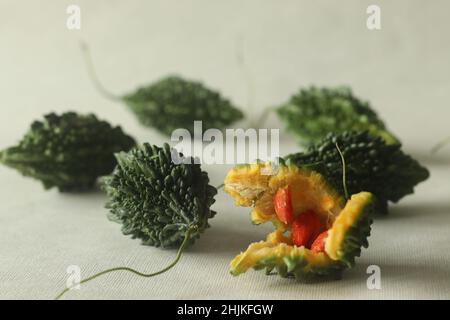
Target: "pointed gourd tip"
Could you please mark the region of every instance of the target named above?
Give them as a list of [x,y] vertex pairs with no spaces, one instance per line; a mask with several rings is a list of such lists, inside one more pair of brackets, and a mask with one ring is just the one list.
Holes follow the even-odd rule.
[[379,134],[386,144],[391,145],[401,145],[401,142],[399,138],[391,132],[387,130],[381,130]]
[[6,151],[4,150],[0,150],[0,163],[5,163],[6,159]]
[[236,277],[240,275],[241,274],[237,271],[233,269],[231,269],[230,271],[229,269],[229,273],[233,276]]

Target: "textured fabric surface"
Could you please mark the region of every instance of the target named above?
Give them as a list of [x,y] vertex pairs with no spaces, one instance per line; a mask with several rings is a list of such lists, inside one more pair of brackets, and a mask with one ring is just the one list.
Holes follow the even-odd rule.
[[[432,178],[417,188],[416,194],[391,207],[391,215],[375,220],[369,249],[364,251],[355,268],[346,272],[342,280],[312,284],[302,284],[252,271],[236,278],[228,274],[228,262],[251,242],[262,239],[271,226],[251,226],[247,208],[235,208],[230,197],[220,191],[214,209],[219,213],[211,222],[212,226],[172,271],[153,279],[142,279],[131,274],[120,272],[98,279],[67,295],[67,299],[219,299],[375,299],[450,298],[450,215],[449,186],[450,146],[434,157],[429,154],[430,146],[450,134],[448,123],[450,98],[449,77],[450,72],[448,32],[450,3],[446,1],[376,1],[382,8],[382,30],[368,31],[365,24],[367,6],[375,1],[238,1],[77,1],[82,11],[82,30],[70,31],[65,28],[66,8],[72,1],[24,1],[1,0],[0,5],[0,86],[1,90],[0,127],[0,149],[16,143],[33,120],[50,111],[95,112],[99,117],[121,125],[141,142],[161,143],[167,139],[155,131],[141,127],[125,106],[106,100],[95,91],[87,76],[79,48],[79,39],[89,42],[97,70],[104,83],[114,92],[125,93],[169,73],[178,73],[189,78],[198,79],[217,89],[255,117],[266,107],[284,101],[301,86],[350,84],[357,95],[370,100],[395,133],[404,141],[406,151],[418,158],[431,169]],[[174,258],[176,252],[141,246],[139,241],[122,236],[119,225],[106,220],[105,197],[101,191],[73,195],[45,192],[39,184],[4,167],[0,167],[0,298],[21,299],[51,299],[64,287],[68,265],[79,265],[84,278],[107,267],[124,265],[148,272],[162,268]],[[373,263],[381,268],[381,290],[368,290],[366,268]],[[205,166],[214,185],[220,184],[230,166]],[[291,136],[282,133],[280,151],[284,154],[298,150]],[[239,66],[237,56],[244,51],[245,71]],[[273,115],[268,122],[271,127],[281,127]],[[253,87],[253,95],[248,95],[248,86]]]

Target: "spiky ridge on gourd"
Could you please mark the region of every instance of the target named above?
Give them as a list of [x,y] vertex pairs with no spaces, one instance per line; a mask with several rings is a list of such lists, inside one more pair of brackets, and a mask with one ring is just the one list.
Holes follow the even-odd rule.
[[172,160],[172,153],[176,152],[179,160],[183,157],[165,143],[163,148],[145,143],[141,148],[136,148],[127,153],[120,153],[116,155],[118,164],[111,175],[103,179],[104,188],[109,198],[107,206],[110,210],[109,218],[122,224],[122,232],[126,235],[141,239],[144,245],[168,247],[178,247],[184,238],[188,229],[194,228],[190,238],[190,244],[208,227],[208,220],[216,214],[210,207],[215,202],[214,197],[217,192],[216,188],[208,184],[209,180],[207,173],[201,170],[200,164],[194,164],[192,158],[184,159],[183,163],[175,164]]
[[[238,275],[252,268],[258,270],[265,269],[267,274],[275,270],[283,277],[294,277],[300,280],[308,280],[322,277],[339,278],[344,269],[353,266],[355,257],[360,255],[362,247],[368,247],[367,238],[370,234],[370,230],[373,195],[367,192],[356,193],[347,201],[334,190],[319,173],[291,165],[287,165],[281,160],[278,168],[270,175],[266,174],[272,170],[272,163],[258,163],[237,166],[229,172],[225,180],[225,191],[235,199],[237,205],[252,207],[251,219],[253,223],[259,224],[271,221],[277,230],[268,235],[266,240],[251,244],[246,251],[238,255],[230,264],[232,275]],[[317,213],[328,232],[324,252],[315,252],[303,246],[295,246],[288,234],[291,230],[291,225],[280,221],[275,211],[273,200],[278,190],[289,186],[293,196],[292,205],[297,216],[312,209]]]
[[390,145],[385,143],[381,138],[372,136],[366,132],[345,132],[341,134],[330,134],[318,144],[311,146],[306,152],[288,155],[285,159],[290,163],[300,166],[304,166],[321,173],[334,188],[343,192],[342,187],[342,168],[341,159],[336,147],[337,142],[346,160],[346,180],[349,193],[353,194],[362,191],[372,192],[377,198],[377,212],[382,213],[388,213],[388,201],[397,202],[406,195],[413,193],[416,185],[429,177],[429,171],[414,159],[403,152],[400,144]]
[[111,173],[116,163],[114,156],[114,152],[129,151],[135,144],[133,138],[125,134],[120,127],[112,127],[109,123],[97,119],[94,114],[80,115],[73,112],[69,112],[59,115],[52,113],[45,116],[43,121],[35,121],[17,146],[12,147],[0,152],[0,161],[6,165],[17,170],[24,175],[40,180],[46,189],[57,187],[61,192],[86,190],[93,187],[98,177]]
[[388,131],[385,125],[368,103],[354,96],[350,88],[346,87],[326,88],[318,88],[313,86],[309,88],[302,89],[296,94],[292,96],[288,102],[278,108],[277,112],[279,116],[286,124],[289,131],[296,135],[300,143],[306,145],[310,145],[316,143],[322,139],[329,133],[340,133],[351,130],[358,131],[368,131],[373,136],[380,136],[387,144],[397,144],[399,141],[393,134]]
[[160,80],[149,86],[138,89],[135,93],[128,95],[123,98],[125,102],[133,111],[143,125],[154,127],[169,136],[175,129],[182,128],[189,130],[193,134],[194,132],[194,120],[202,120],[203,130],[214,128],[221,129],[234,122],[243,118],[242,112],[236,108],[226,99],[222,97],[219,93],[208,88],[199,82],[186,80],[177,76],[170,76]]

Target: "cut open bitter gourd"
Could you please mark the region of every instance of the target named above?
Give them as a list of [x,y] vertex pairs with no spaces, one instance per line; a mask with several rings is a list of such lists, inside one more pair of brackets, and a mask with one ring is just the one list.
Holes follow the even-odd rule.
[[235,199],[237,205],[252,207],[251,219],[254,224],[273,222],[275,231],[269,234],[266,240],[251,244],[246,251],[236,256],[230,265],[232,275],[238,275],[252,268],[259,270],[265,269],[268,275],[274,270],[283,277],[293,277],[302,280],[324,276],[338,279],[344,269],[354,266],[355,258],[360,255],[362,247],[368,247],[368,238],[372,221],[370,217],[375,197],[370,192],[362,192],[352,195],[348,201],[329,185],[322,175],[310,170],[282,163],[275,168],[269,162],[235,166],[228,174],[225,180],[225,191]]

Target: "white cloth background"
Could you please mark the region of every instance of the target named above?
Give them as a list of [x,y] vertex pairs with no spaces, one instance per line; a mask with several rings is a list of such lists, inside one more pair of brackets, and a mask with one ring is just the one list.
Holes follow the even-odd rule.
[[[106,100],[96,92],[88,78],[79,50],[79,39],[89,42],[100,79],[114,92],[125,93],[169,73],[177,73],[189,78],[198,79],[217,89],[255,117],[266,107],[283,102],[301,86],[349,84],[359,96],[370,100],[395,133],[404,141],[405,149],[430,167],[432,178],[417,188],[416,193],[391,208],[391,215],[375,220],[369,249],[364,251],[355,268],[346,272],[343,280],[306,285],[252,271],[236,278],[228,274],[228,262],[251,242],[262,239],[270,228],[251,226],[247,208],[235,208],[231,198],[221,192],[214,207],[219,213],[211,222],[212,226],[172,271],[153,279],[143,279],[127,273],[116,273],[97,280],[66,296],[75,299],[139,299],[186,298],[275,299],[450,298],[450,217],[449,182],[450,146],[434,157],[429,155],[430,146],[450,134],[449,123],[450,26],[448,1],[251,1],[173,1],[80,1],[36,1],[0,0],[0,149],[17,142],[33,120],[50,111],[94,112],[100,117],[121,125],[141,142],[162,143],[166,138],[151,129],[141,127],[131,113],[122,105]],[[67,265],[80,265],[84,277],[111,266],[126,265],[145,271],[158,270],[172,260],[175,253],[145,246],[122,235],[119,226],[106,220],[105,197],[101,192],[73,195],[43,190],[40,184],[4,167],[0,167],[0,298],[51,299],[64,285]],[[248,107],[247,84],[236,58],[239,41],[243,44],[247,67],[254,86],[253,110]],[[374,2],[382,8],[382,30],[370,32],[366,27],[366,7]],[[79,4],[82,11],[82,30],[69,32],[65,25],[67,5]],[[368,290],[366,268],[372,264],[380,265],[382,275],[382,290]],[[214,185],[220,184],[229,166],[205,166]],[[281,148],[283,154],[299,150],[291,137],[283,133]],[[276,118],[271,116],[269,123],[273,128],[281,126]]]

